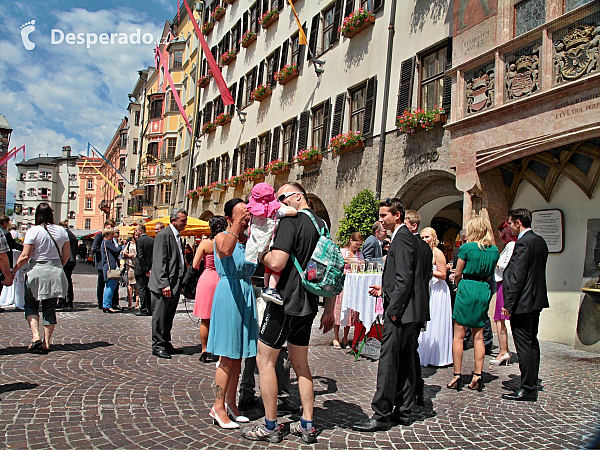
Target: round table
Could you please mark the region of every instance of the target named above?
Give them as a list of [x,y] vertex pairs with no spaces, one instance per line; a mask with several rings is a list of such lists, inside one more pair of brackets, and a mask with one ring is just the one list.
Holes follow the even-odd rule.
[[[351,309],[359,313],[359,319],[368,332],[374,322],[378,314],[382,313],[381,299],[374,297],[369,294],[369,285],[382,285],[382,275],[379,273],[347,273],[344,285],[342,303],[342,310]],[[377,307],[379,301],[379,309]]]

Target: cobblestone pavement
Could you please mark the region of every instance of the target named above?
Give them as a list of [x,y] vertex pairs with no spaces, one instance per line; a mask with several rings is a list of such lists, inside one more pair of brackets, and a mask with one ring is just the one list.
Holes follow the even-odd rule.
[[[53,351],[46,356],[25,353],[30,337],[22,311],[1,313],[0,362],[2,380],[0,386],[0,446],[8,448],[208,448],[259,448],[268,445],[241,440],[239,431],[226,432],[213,425],[207,414],[213,398],[211,387],[215,364],[199,363],[198,326],[191,321],[181,302],[174,324],[173,344],[186,352],[169,360],[159,360],[150,354],[150,318],[124,313],[107,315],[95,308],[95,275],[92,269],[79,266],[75,277],[76,301],[74,310],[59,313],[59,323],[53,339]],[[315,422],[321,433],[316,448],[581,448],[597,426],[600,391],[600,357],[562,345],[543,342],[541,376],[544,386],[537,403],[511,403],[500,399],[501,394],[518,386],[517,364],[500,368],[484,365],[486,385],[482,393],[464,390],[459,393],[444,388],[452,375],[452,368],[425,369],[426,405],[415,409],[411,426],[398,426],[385,433],[359,434],[351,430],[352,423],[371,415],[370,403],[375,387],[377,363],[364,359],[357,362],[348,354],[331,346],[331,335],[320,335],[316,322],[309,357],[315,380]],[[288,435],[281,443],[269,445],[278,448],[302,447],[298,438]],[[465,383],[472,368],[472,351],[468,350],[463,370]],[[292,400],[299,405],[297,382],[293,379]],[[256,410],[250,418],[259,419],[262,411]]]

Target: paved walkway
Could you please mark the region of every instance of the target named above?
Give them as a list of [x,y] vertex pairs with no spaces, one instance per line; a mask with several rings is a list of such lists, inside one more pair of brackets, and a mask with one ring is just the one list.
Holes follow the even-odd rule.
[[[189,319],[182,302],[175,320],[173,343],[186,351],[170,360],[160,360],[150,355],[150,319],[126,313],[107,315],[95,308],[95,275],[88,269],[87,274],[75,274],[76,306],[74,310],[60,313],[51,354],[37,355],[25,353],[30,337],[22,312],[6,312],[0,315],[2,330],[0,338],[0,446],[8,448],[56,449],[77,448],[263,448],[266,444],[242,440],[238,431],[226,432],[214,427],[207,414],[213,398],[211,387],[215,365],[198,363],[198,326]],[[600,356],[575,350],[567,346],[543,342],[541,376],[545,388],[536,404],[511,403],[500,399],[500,395],[518,386],[518,366],[499,367],[485,366],[486,386],[481,394],[467,390],[457,393],[444,387],[451,377],[452,368],[424,369],[426,388],[426,406],[415,410],[415,422],[409,427],[398,426],[387,432],[356,434],[350,425],[371,415],[370,402],[374,392],[377,363],[362,359],[356,363],[346,352],[331,348],[331,336],[320,335],[316,324],[309,356],[315,379],[315,422],[322,432],[314,448],[415,448],[422,449],[461,448],[581,448],[597,426],[600,391]],[[276,448],[298,448],[301,442],[295,436],[287,436]],[[466,355],[463,371],[466,381],[472,368],[472,349]],[[292,380],[292,400],[299,404],[297,382]],[[258,409],[251,418],[258,419],[261,413]]]

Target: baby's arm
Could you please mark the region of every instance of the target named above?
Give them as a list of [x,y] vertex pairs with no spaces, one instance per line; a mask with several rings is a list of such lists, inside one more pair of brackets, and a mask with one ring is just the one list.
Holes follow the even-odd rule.
[[280,209],[282,213],[283,212],[282,216],[293,216],[297,215],[297,210],[294,208],[293,207],[282,204],[281,205]]

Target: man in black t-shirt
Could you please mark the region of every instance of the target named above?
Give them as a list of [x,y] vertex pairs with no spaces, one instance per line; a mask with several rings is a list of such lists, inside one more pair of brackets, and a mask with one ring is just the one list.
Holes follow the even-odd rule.
[[[243,430],[242,435],[248,439],[272,442],[280,442],[284,436],[277,422],[277,382],[275,368],[275,363],[283,344],[287,341],[290,360],[297,375],[303,410],[301,420],[290,425],[290,433],[300,436],[305,443],[316,443],[316,430],[313,426],[313,413],[314,395],[312,377],[308,363],[308,346],[313,322],[318,310],[318,297],[306,291],[302,285],[300,275],[289,255],[295,255],[302,268],[306,268],[319,238],[319,233],[308,215],[301,212],[296,215],[283,218],[279,224],[271,251],[263,256],[263,264],[274,271],[283,271],[277,287],[284,302],[282,306],[270,302],[266,308],[263,321],[260,327],[257,360],[259,368],[261,394],[265,411],[265,420],[261,423]],[[300,184],[291,181],[282,186],[278,192],[278,200],[282,203],[300,210],[305,210],[315,218],[320,228],[325,225],[309,207],[306,193]],[[325,333],[332,329],[334,320],[333,313],[335,297],[327,298],[326,307],[321,319],[321,326]]]

